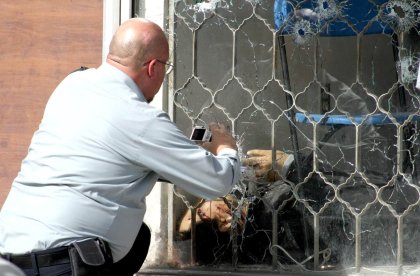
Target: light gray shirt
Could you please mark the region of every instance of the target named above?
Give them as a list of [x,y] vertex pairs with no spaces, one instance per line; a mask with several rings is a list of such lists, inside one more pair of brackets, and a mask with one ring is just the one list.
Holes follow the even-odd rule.
[[239,179],[240,165],[237,153],[234,149],[225,149],[215,156],[189,140],[170,119],[166,113],[148,104],[134,81],[121,71],[108,64],[104,63],[101,67],[71,74],[62,81],[48,101],[42,121],[31,142],[28,153],[15,180],[0,214],[0,253],[23,253],[66,245],[90,237],[99,237],[109,242],[114,260],[118,261],[128,253],[138,233],[146,210],[145,199],[153,187],[159,175],[195,195],[209,199],[227,194]]

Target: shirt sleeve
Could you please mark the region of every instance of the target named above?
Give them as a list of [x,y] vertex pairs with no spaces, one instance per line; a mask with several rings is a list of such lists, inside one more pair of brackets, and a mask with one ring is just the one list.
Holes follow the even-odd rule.
[[209,152],[188,139],[170,120],[167,114],[162,112],[152,120],[144,133],[139,138],[139,142],[140,148],[138,154],[138,161],[167,180],[190,193],[208,199],[222,196],[230,192],[233,186],[238,182],[240,175],[240,161],[236,150],[227,148],[220,151],[217,156]]

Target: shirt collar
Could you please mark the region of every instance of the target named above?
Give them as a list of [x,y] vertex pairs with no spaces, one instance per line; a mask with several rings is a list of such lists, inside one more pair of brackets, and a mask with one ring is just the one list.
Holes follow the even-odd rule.
[[98,71],[104,74],[108,79],[113,80],[117,80],[124,83],[125,84],[134,92],[135,92],[141,101],[146,101],[146,100],[142,92],[133,79],[132,79],[125,73],[119,69],[105,62],[98,69]]

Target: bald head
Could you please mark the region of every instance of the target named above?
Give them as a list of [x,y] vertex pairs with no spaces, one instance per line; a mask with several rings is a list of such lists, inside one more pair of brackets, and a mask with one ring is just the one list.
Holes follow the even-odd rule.
[[168,55],[168,43],[164,33],[160,27],[154,23],[145,19],[133,18],[126,21],[119,27],[114,35],[110,44],[108,58],[122,65],[135,70],[141,67],[141,66],[152,58]]
[[134,18],[124,22],[116,31],[110,44],[109,53],[107,57],[107,63],[117,68],[127,74],[136,84],[148,102],[152,100],[158,91],[165,77],[165,64],[168,60],[169,52],[168,42],[163,31],[159,26],[152,22],[144,19]]

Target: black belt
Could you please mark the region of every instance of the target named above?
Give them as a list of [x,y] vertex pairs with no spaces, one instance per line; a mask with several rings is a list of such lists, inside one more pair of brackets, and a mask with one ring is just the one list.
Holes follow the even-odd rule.
[[8,260],[17,266],[22,269],[27,269],[32,268],[37,266],[39,267],[45,267],[57,265],[70,263],[70,260],[68,251],[68,247],[61,247],[59,248],[49,249],[41,251],[24,254],[1,254],[2,257]]

